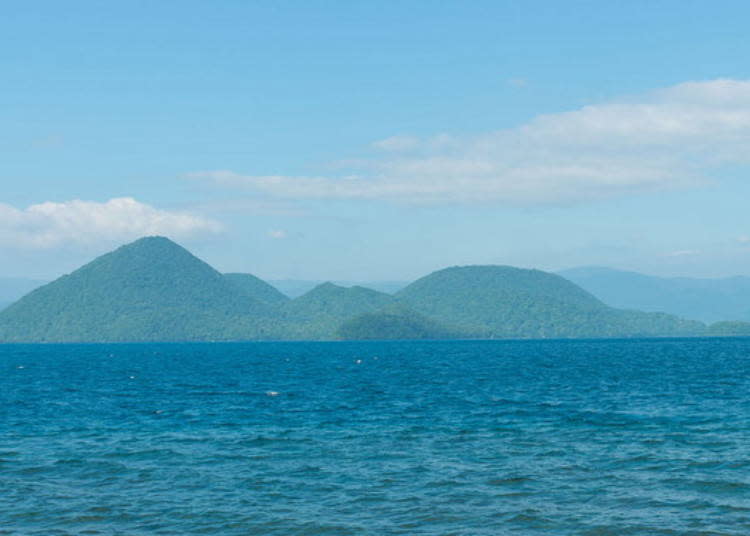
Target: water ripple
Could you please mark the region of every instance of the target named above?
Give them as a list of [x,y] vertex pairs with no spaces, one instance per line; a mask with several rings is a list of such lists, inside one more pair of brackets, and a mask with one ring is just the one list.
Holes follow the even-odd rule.
[[649,536],[750,535],[750,339],[611,341],[322,343],[0,346],[0,535],[322,535],[528,535]]

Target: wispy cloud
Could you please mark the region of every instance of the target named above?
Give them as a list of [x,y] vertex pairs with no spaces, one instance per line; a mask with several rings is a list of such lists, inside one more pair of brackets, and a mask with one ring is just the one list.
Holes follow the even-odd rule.
[[279,229],[273,229],[268,231],[268,236],[273,239],[283,239],[287,237],[287,233],[285,230]]
[[187,238],[206,233],[215,233],[221,231],[221,224],[190,213],[158,209],[130,198],[115,198],[103,203],[79,200],[63,202],[46,202],[19,209],[9,205],[0,203],[0,244],[31,248],[50,248],[65,244],[92,244],[104,241],[121,241],[147,235],[164,235],[179,239]]
[[207,213],[225,213],[240,212],[246,214],[273,216],[304,217],[309,213],[290,200],[259,199],[244,197],[239,198],[203,201],[186,205],[186,209]]
[[429,138],[395,136],[372,144],[380,153],[369,159],[350,162],[352,167],[339,176],[246,175],[232,171],[210,171],[191,173],[190,177],[232,187],[242,187],[274,197],[297,199],[346,199],[381,200],[410,203],[455,203],[484,202],[521,205],[582,202],[621,195],[695,186],[710,181],[712,170],[724,164],[750,164],[750,81],[721,79],[704,82],[689,82],[641,95],[584,107],[574,111],[539,116],[519,127],[468,137],[442,135]]
[[381,140],[372,143],[373,148],[380,150],[400,152],[401,151],[406,151],[420,147],[420,139],[413,136],[397,135]]
[[677,257],[687,257],[699,255],[701,252],[698,250],[679,250],[675,251],[667,252],[666,256],[674,258]]

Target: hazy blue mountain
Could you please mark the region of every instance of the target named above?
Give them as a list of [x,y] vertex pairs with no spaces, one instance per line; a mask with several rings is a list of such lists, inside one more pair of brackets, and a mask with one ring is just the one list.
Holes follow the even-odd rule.
[[244,273],[228,273],[223,275],[226,280],[240,291],[252,298],[267,304],[281,304],[290,300],[289,298],[271,285],[253,275]]
[[528,270],[504,266],[468,266],[449,268],[435,272],[414,282],[396,294],[397,299],[421,314],[451,329],[471,337],[494,338],[605,337],[698,334],[706,328],[700,323],[682,320],[668,315],[618,310],[607,306],[588,292],[560,276],[536,270]]
[[[289,297],[294,298],[301,296],[315,288],[326,281],[306,280],[288,280],[268,280],[270,284]],[[381,292],[389,294],[393,294],[408,285],[408,282],[398,281],[337,281],[330,281],[336,285],[348,288],[358,286],[372,289]]]
[[0,310],[19,299],[26,294],[46,283],[46,281],[32,279],[13,277],[0,277]]
[[582,267],[557,272],[562,276],[587,290],[607,304],[613,307],[663,312],[705,322],[714,322],[728,320],[750,320],[750,278],[741,276],[717,279],[665,278],[600,267]]
[[259,337],[263,333],[257,320],[268,316],[270,310],[267,305],[240,292],[218,272],[183,248],[165,238],[149,236],[100,257],[74,272],[35,290],[0,313],[0,341],[138,341],[161,340],[207,340]]

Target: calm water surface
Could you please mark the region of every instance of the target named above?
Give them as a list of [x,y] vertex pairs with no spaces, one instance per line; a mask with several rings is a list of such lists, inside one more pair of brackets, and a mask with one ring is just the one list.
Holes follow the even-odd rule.
[[750,339],[612,341],[315,343],[0,346],[0,535],[391,535],[750,535]]

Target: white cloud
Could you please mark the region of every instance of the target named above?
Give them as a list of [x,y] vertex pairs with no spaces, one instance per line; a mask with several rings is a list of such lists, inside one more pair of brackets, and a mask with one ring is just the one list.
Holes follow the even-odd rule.
[[283,239],[287,237],[287,233],[285,230],[277,229],[273,229],[268,232],[268,236],[274,239]]
[[376,142],[373,146],[385,152],[371,159],[354,163],[344,177],[322,176],[244,175],[230,171],[212,171],[189,174],[191,177],[229,186],[246,188],[275,197],[298,199],[363,199],[418,203],[490,202],[521,205],[579,202],[627,194],[695,186],[710,181],[713,170],[724,164],[750,164],[750,81],[720,79],[706,82],[689,82],[630,98],[587,106],[574,111],[539,116],[521,126],[470,137],[437,136],[425,139],[397,136]]
[[420,142],[419,138],[411,136],[398,135],[374,142],[372,146],[377,149],[385,151],[404,151],[413,149],[419,146]]
[[0,244],[34,248],[49,248],[71,243],[84,244],[132,239],[148,235],[164,235],[179,239],[188,238],[197,234],[218,232],[222,229],[219,223],[185,212],[160,210],[131,198],[115,198],[103,203],[75,200],[60,203],[48,202],[32,205],[22,210],[0,202]]

